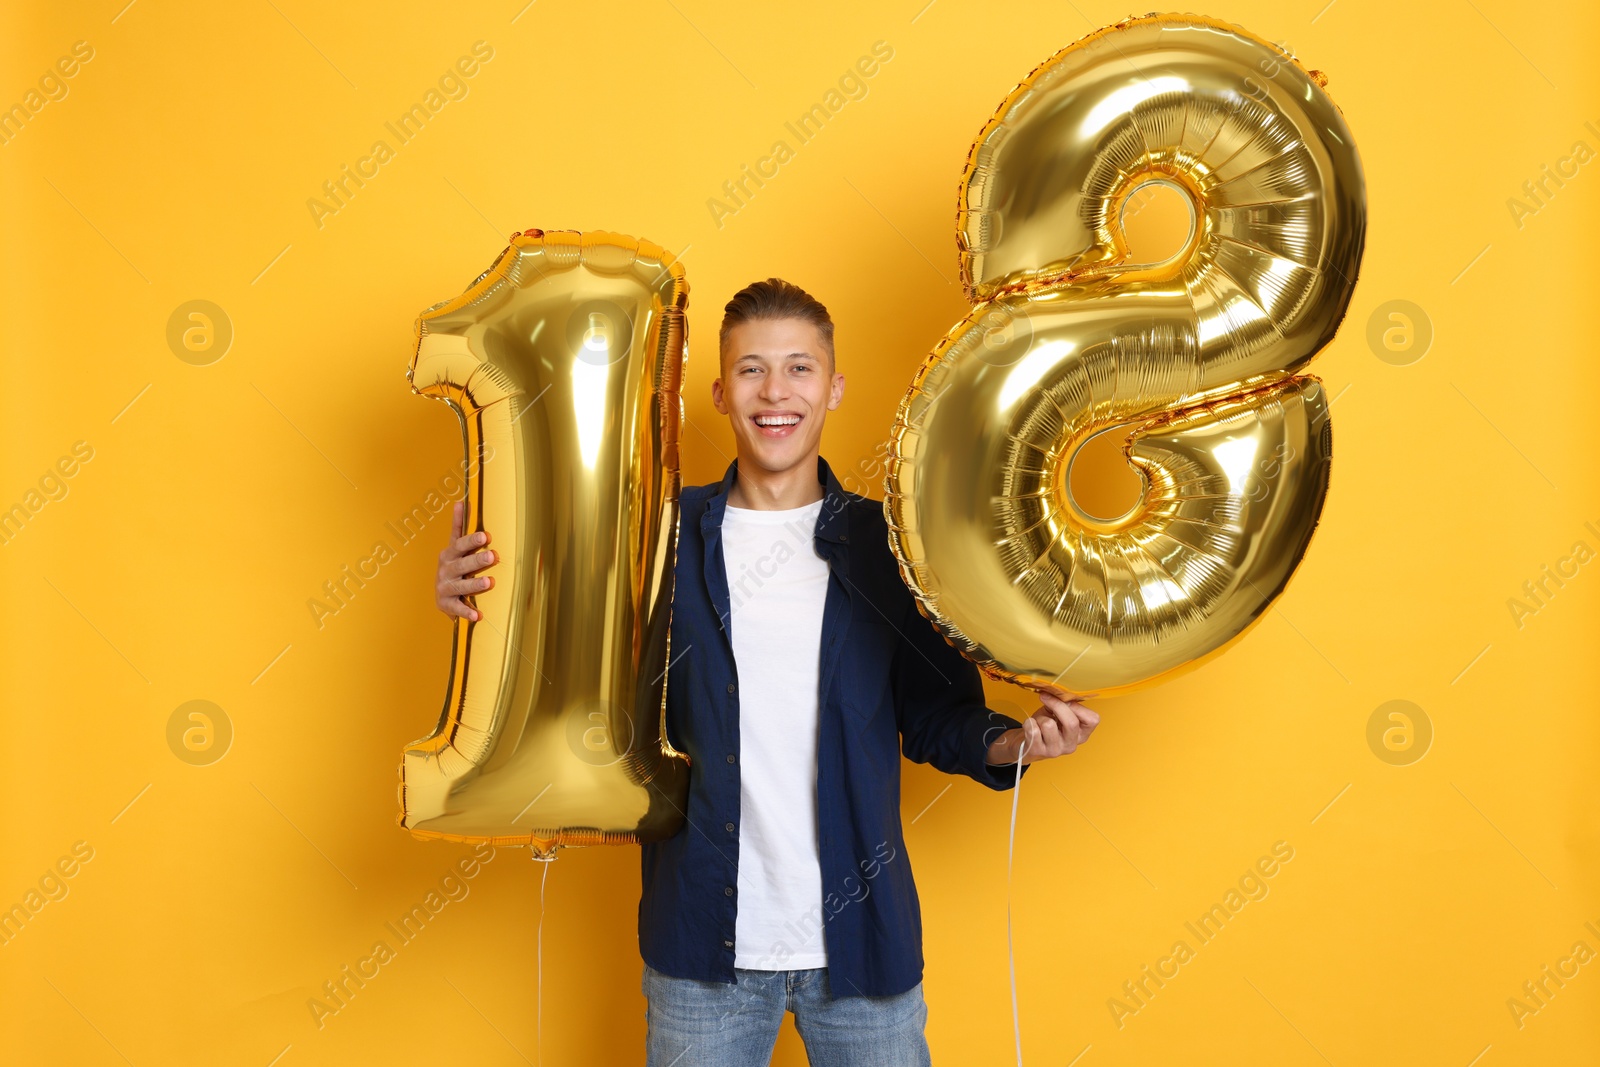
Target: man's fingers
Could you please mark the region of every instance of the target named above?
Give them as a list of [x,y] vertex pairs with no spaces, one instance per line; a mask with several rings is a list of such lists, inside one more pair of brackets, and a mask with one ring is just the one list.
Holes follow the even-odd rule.
[[1064,728],[1067,734],[1074,737],[1077,743],[1082,743],[1099,720],[1098,714],[1080,703],[1076,697],[1057,698],[1053,693],[1040,693],[1041,703],[1052,712]]
[[1050,713],[1036,717],[1046,746],[1043,755],[1055,756],[1072,752],[1080,741],[1074,723],[1063,723],[1056,717],[1056,713],[1050,709],[1044,709]]
[[1082,741],[1086,741],[1100,721],[1098,713],[1073,700],[1072,704],[1075,717],[1082,735]]
[[1086,742],[1099,720],[1098,713],[1082,705],[1076,697],[1047,690],[1039,690],[1041,708],[1022,722],[1022,748],[1018,755],[1028,754],[1033,758],[1045,758],[1070,753]]
[[465,501],[457,501],[453,508],[451,538],[441,556],[442,562],[451,557],[460,556],[487,545],[491,539],[488,531],[477,531],[463,535],[465,512]]
[[489,550],[464,556],[459,559],[448,562],[442,568],[445,573],[455,576],[470,575],[499,561],[497,553]]
[[439,583],[438,588],[439,595],[445,597],[456,597],[480,593],[492,587],[494,580],[491,575],[479,578],[467,578],[447,579]]
[[[1074,747],[1079,739],[1076,720],[1069,700],[1063,700],[1046,693],[1041,702],[1049,713],[1053,722],[1058,726],[1061,738]],[[1049,703],[1045,702],[1047,696]]]
[[1023,740],[1018,752],[1018,756],[1030,753],[1037,754],[1040,744],[1040,732],[1038,723],[1030,718],[1023,721]]
[[1060,735],[1067,746],[1066,751],[1071,751],[1086,741],[1093,728],[1081,715],[1079,711],[1088,712],[1074,701],[1062,702],[1060,709],[1046,705],[1043,710],[1048,712],[1052,721],[1059,726]]
[[1069,701],[1051,692],[1039,690],[1038,695],[1042,705],[1053,710],[1066,711],[1069,705]]
[[1058,702],[1055,706],[1046,704],[1042,710],[1048,713],[1050,720],[1060,728],[1063,737],[1075,737],[1078,730],[1078,720],[1070,704],[1066,702]]
[[463,535],[466,515],[466,502],[461,500],[452,503],[451,540],[439,554],[438,580],[436,586],[436,606],[448,616],[478,621],[481,614],[460,598],[485,591],[494,585],[493,577],[471,577],[477,572],[498,562],[498,554],[488,550],[479,551],[491,540],[486,530]]
[[449,549],[452,555],[460,556],[468,553],[487,544],[487,532],[476,532],[471,534],[456,537],[450,544]]

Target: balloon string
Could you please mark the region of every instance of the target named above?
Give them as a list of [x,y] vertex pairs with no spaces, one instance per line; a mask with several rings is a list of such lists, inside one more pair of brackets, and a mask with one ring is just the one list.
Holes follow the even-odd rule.
[[540,891],[540,911],[537,929],[536,958],[536,1035],[536,1053],[539,1062],[542,1066],[542,929],[545,910],[545,884],[551,864],[548,858],[542,865],[543,869]]
[[1018,807],[1023,754],[1027,748],[1025,734],[1017,756],[1008,845],[1007,880],[1007,929],[1008,963],[1016,1051],[1018,1067],[1022,1067],[1023,1062],[1016,985],[1011,915],[1011,883],[1016,819]]

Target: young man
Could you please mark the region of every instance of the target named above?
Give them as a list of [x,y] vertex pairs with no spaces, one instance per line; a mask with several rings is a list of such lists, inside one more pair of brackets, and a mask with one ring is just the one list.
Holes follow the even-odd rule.
[[[1024,724],[985,707],[980,675],[920,614],[890,551],[881,503],[843,489],[818,451],[824,418],[843,401],[845,378],[835,367],[832,320],[823,305],[795,285],[773,278],[747,286],[726,305],[721,331],[720,376],[712,383],[712,403],[730,420],[738,454],[719,483],[682,489],[665,720],[669,741],[692,760],[686,824],[671,838],[643,847],[639,932],[648,1023],[647,1067],[767,1064],[785,1011],[792,1011],[811,1064],[928,1064],[920,911],[900,821],[900,756],[1006,790],[1032,761],[1068,753],[1087,740],[1099,716],[1079,703],[1041,693],[1041,707]],[[474,616],[459,597],[486,589],[493,579],[472,577],[495,559],[482,533],[455,539],[441,556],[437,605],[449,615]]]

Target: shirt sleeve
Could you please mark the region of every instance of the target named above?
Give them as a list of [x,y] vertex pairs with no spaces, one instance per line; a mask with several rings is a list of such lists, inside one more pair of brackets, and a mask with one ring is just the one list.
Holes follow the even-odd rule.
[[[904,755],[912,761],[931,765],[944,773],[964,774],[995,790],[1009,789],[1019,780],[1016,763],[989,765],[985,758],[990,744],[1006,730],[1022,726],[1018,720],[986,707],[980,670],[945,640],[932,623],[921,614],[913,600],[904,616],[892,670],[895,710]],[[1024,776],[1031,765],[1024,763],[1020,771]]]

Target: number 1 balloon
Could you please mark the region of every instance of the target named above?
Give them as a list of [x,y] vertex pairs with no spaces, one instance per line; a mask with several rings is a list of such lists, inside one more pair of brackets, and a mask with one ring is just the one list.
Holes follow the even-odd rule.
[[[1191,669],[1239,640],[1283,590],[1307,550],[1328,487],[1332,430],[1321,380],[1299,372],[1332,339],[1350,300],[1365,241],[1365,185],[1353,139],[1320,74],[1244,30],[1205,17],[1155,15],[1104,28],[1055,54],[1015,88],[974,142],[959,190],[957,221],[962,281],[973,308],[923,363],[900,405],[892,437],[884,506],[901,571],[923,610],[950,642],[994,678],[1086,696],[1131,691]],[[1106,520],[1077,507],[1067,475],[1076,448],[1095,433],[1132,423],[1122,454],[1144,483],[1141,499],[1125,516]],[[1191,226],[1182,250],[1164,262],[1132,262],[1121,215],[1131,196],[1152,182],[1171,186],[1191,205]]]
[[687,760],[666,743],[662,718],[679,492],[678,447],[688,288],[682,266],[659,246],[615,234],[529,231],[514,236],[492,267],[458,297],[430,308],[418,318],[416,351],[407,374],[414,392],[449,403],[461,422],[467,470],[465,531],[490,530],[498,557],[492,588],[468,598],[480,620],[456,619],[448,689],[436,730],[403,751],[399,823],[418,837],[529,846],[543,859],[563,846],[644,842],[671,835],[682,823],[688,783]]

